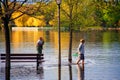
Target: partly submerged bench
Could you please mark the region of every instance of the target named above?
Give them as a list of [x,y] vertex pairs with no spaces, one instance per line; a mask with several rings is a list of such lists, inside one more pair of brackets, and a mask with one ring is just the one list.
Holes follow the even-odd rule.
[[[10,56],[10,61],[13,62],[36,62],[37,66],[36,66],[38,70],[39,63],[43,62],[44,56],[43,54],[31,53],[11,53]],[[6,60],[6,54],[4,53],[2,53],[0,54],[1,62],[5,62]]]

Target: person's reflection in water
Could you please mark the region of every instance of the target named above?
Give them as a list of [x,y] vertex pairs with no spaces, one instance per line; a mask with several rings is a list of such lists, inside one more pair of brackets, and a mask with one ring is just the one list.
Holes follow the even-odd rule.
[[77,64],[79,65],[77,65],[78,73],[78,80],[84,80],[84,65]]
[[40,62],[39,67],[37,71],[37,73],[40,77],[40,80],[43,79],[44,79],[44,71],[42,63],[41,64]]

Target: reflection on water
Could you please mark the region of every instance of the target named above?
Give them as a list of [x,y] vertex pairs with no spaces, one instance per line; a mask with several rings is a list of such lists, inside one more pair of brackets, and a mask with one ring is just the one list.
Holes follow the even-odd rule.
[[[52,80],[58,80],[56,79],[63,80],[105,80],[112,80],[117,79],[115,80],[120,80],[119,74],[120,70],[119,68],[120,66],[120,43],[120,31],[91,31],[89,32],[75,32],[73,33],[73,37],[72,52],[75,53],[77,48],[78,47],[80,38],[84,38],[86,40],[85,47],[85,70],[82,70],[81,66],[77,66],[70,65],[66,67],[64,66],[53,69],[56,66],[53,66],[53,68],[49,67],[47,68],[51,68],[51,70],[40,68],[40,75],[43,76],[44,79],[42,80],[48,80],[49,78]],[[12,31],[11,34],[11,51],[14,53],[29,53],[29,52],[33,53],[37,53],[36,48],[36,42],[39,38],[40,36],[44,38],[45,42],[45,43],[43,51],[45,55],[45,63],[43,64],[54,64],[58,62],[58,32],[54,31],[44,31],[40,30],[42,31]],[[61,43],[62,49],[61,47],[62,59],[62,63],[68,63],[68,58],[69,40],[69,32],[61,32]],[[4,33],[0,31],[0,53],[4,53],[5,51],[5,44]],[[76,57],[73,56],[73,62],[76,61]],[[54,75],[51,74],[51,73],[55,74],[55,78]],[[58,74],[57,72],[56,70],[58,70]],[[104,75],[103,72],[100,71],[104,71]],[[51,77],[50,77],[51,75],[53,76]],[[102,78],[103,76],[104,78],[104,79]]]
[[72,65],[69,65],[69,80],[73,80],[72,75]]
[[23,42],[33,42],[35,46],[36,44],[36,42],[40,36],[43,37],[44,36],[44,32],[43,31],[37,32],[39,31],[13,31],[11,37],[11,42],[16,44],[12,45],[15,47],[21,46],[19,45]]
[[61,66],[58,66],[58,80],[61,80]]
[[42,63],[39,64],[39,69],[37,71],[38,76],[39,74],[40,79],[44,79],[44,69]]
[[[53,45],[53,46],[56,50],[58,47],[58,32],[54,31],[13,31],[11,35],[11,40],[12,44],[11,44],[13,49],[17,49],[21,47],[31,47],[31,46],[35,48],[33,48],[35,51],[36,42],[39,38],[40,36],[43,37],[46,43],[49,42],[47,43],[52,43],[49,45]],[[68,46],[69,39],[68,34],[69,33],[63,33],[65,32],[61,33],[61,35],[63,35],[61,39],[62,41],[62,45],[61,43],[62,48],[67,48]]]
[[[78,77],[74,78],[73,70],[74,71],[72,67],[73,67],[73,65],[70,65],[69,63],[68,68],[68,74],[64,74],[69,76],[68,80],[85,80],[84,77],[85,77],[84,74],[84,65],[76,64],[77,73],[76,71],[77,75],[77,76]],[[64,76],[60,76],[64,73],[61,73],[61,69],[62,71],[61,66],[58,66],[58,80],[63,80],[60,78]],[[67,79],[62,78],[65,80]],[[74,66],[74,67],[75,67],[76,66]]]
[[[73,37],[72,52],[75,53],[79,43],[80,38],[85,38],[86,42],[85,47],[86,51],[85,56],[89,58],[92,57],[100,59],[101,59],[100,55],[101,56],[106,58],[114,56],[117,57],[112,53],[119,55],[118,53],[120,50],[120,31],[91,31],[87,32],[73,32]],[[44,38],[45,42],[44,49],[43,47],[43,51],[45,54],[46,60],[48,60],[52,63],[53,62],[58,62],[52,60],[57,59],[58,55],[58,32],[56,31],[46,31],[40,30],[42,31],[12,31],[11,34],[11,52],[16,53],[29,53],[29,52],[33,53],[37,53],[36,48],[36,43],[40,36]],[[62,58],[63,61],[67,60],[68,53],[69,47],[69,32],[61,32],[61,51],[63,57]],[[0,31],[0,52],[3,53],[5,52],[5,45],[4,32]],[[55,56],[53,57],[51,59],[51,56]],[[98,57],[99,54],[99,58]],[[118,58],[119,56],[117,56]],[[110,56],[107,56],[108,55]],[[74,58],[73,59],[74,61]]]
[[[11,44],[13,52],[24,52],[22,51],[29,52],[31,51],[31,50],[27,50],[28,48],[28,47],[32,49],[32,51],[33,52],[36,52],[35,46],[36,48],[36,42],[39,38],[40,36],[43,37],[46,43],[46,46],[44,47],[50,46],[48,47],[53,47],[55,49],[58,49],[58,32],[54,31],[44,31],[40,30],[42,31],[12,31],[11,36]],[[89,46],[89,43],[87,42],[92,42],[96,44],[98,43],[102,43],[104,46],[104,44],[108,46],[108,48],[110,44],[114,42],[120,42],[120,32],[116,31],[112,32],[108,31],[104,32],[92,31],[94,32],[74,32],[73,35],[73,49],[77,47],[79,43],[79,39],[81,38],[85,38],[85,39]],[[69,42],[69,32],[61,32],[61,41],[62,51],[67,50],[68,50]],[[3,32],[0,31],[0,46],[1,44],[0,48],[3,48],[1,47],[5,45],[3,43],[4,41],[4,36]],[[27,51],[26,51],[25,51],[25,47],[26,48]],[[57,53],[57,51],[55,51],[57,50],[53,51]],[[23,48],[22,50],[20,49]]]
[[78,80],[84,80],[84,65],[77,64],[79,65],[77,65],[78,73]]

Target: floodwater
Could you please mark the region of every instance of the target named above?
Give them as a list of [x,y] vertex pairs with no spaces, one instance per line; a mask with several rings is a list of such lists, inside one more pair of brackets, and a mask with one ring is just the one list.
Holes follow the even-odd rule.
[[[81,65],[69,65],[68,63],[68,59],[69,39],[69,33],[67,32],[61,32],[61,50],[62,62],[61,60],[62,66],[58,68],[58,32],[54,31],[12,31],[11,34],[11,52],[14,53],[18,54],[19,53],[37,53],[36,48],[36,43],[39,37],[41,36],[44,38],[45,42],[43,51],[45,59],[44,58],[45,62],[42,63],[39,68],[39,70],[40,71],[36,71],[36,63],[12,63],[11,72],[11,80],[120,80],[120,75],[119,77],[120,69],[120,31],[97,31],[79,32],[75,32],[74,31],[73,36],[72,53],[75,53],[77,49],[79,42],[80,38],[84,38],[86,40],[85,47],[85,59],[84,72],[81,68]],[[5,53],[5,43],[4,34],[1,30],[0,32],[0,53]],[[5,64],[0,62],[0,80],[5,80],[5,67],[4,69]],[[72,62],[75,63],[75,62],[77,58],[78,57],[72,56]]]

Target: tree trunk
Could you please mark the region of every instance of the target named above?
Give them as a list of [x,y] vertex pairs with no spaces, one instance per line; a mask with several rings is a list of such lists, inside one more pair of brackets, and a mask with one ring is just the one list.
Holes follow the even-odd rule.
[[70,26],[69,24],[70,28],[70,35],[69,48],[69,61],[71,64],[72,60],[72,29],[73,21],[72,16],[73,8],[73,4],[72,6],[73,1],[71,0],[70,1],[70,15],[69,19],[70,21]]
[[72,24],[70,24],[70,35],[69,48],[69,62],[72,62]]
[[58,44],[59,48],[59,53],[58,58],[59,56],[59,62],[58,63],[60,67],[61,65],[61,36],[60,23],[60,3],[58,6],[58,42],[59,46]]
[[4,28],[5,34],[5,38],[6,52],[6,65],[5,63],[6,73],[5,71],[6,75],[5,78],[7,79],[5,80],[10,80],[10,33],[8,25],[9,23],[9,19],[7,15],[3,18],[4,24]]

